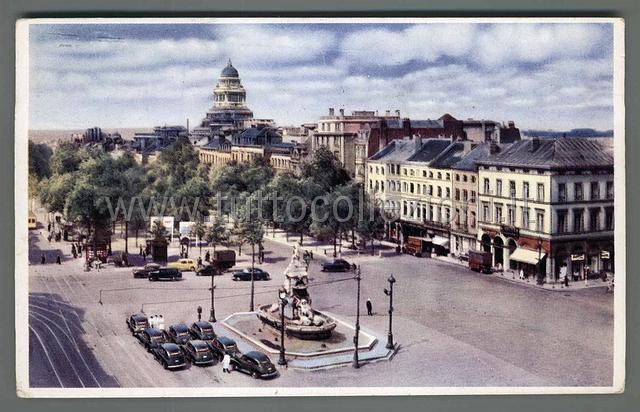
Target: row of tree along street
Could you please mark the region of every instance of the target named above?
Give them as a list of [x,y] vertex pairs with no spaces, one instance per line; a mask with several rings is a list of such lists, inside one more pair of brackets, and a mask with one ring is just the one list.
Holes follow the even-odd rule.
[[[237,245],[240,251],[243,244],[250,244],[254,253],[256,245],[261,245],[265,227],[280,228],[297,236],[312,235],[322,240],[333,241],[334,249],[338,239],[349,238],[355,247],[356,232],[363,241],[369,241],[373,252],[373,240],[384,232],[384,222],[380,209],[364,192],[362,185],[351,181],[347,172],[329,150],[320,148],[303,164],[301,176],[285,173],[276,175],[269,164],[260,158],[250,163],[231,163],[225,167],[212,169],[199,163],[196,151],[186,138],[177,141],[169,148],[161,152],[156,161],[145,165],[139,164],[131,152],[107,152],[99,147],[85,147],[72,143],[60,143],[53,152],[46,145],[29,143],[29,193],[50,211],[61,213],[65,220],[85,236],[89,245],[98,232],[114,233],[117,225],[125,234],[133,234],[137,241],[139,234],[149,231],[149,216],[174,216],[176,221],[195,221],[193,232],[211,245]],[[125,235],[125,252],[128,253],[128,241]],[[263,201],[277,197],[281,202]]]

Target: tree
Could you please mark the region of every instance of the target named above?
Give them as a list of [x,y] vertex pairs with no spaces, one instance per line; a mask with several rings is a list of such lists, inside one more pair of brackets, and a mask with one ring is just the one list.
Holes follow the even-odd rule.
[[251,245],[252,253],[251,278],[251,286],[250,311],[254,311],[254,293],[255,285],[254,287],[255,255],[255,246],[263,241],[264,231],[261,222],[257,220],[250,220],[248,221],[243,221],[241,224],[242,237]]
[[199,247],[199,251],[200,257],[202,254],[202,242],[205,236],[207,229],[205,225],[204,221],[199,219],[198,221],[197,219],[191,229],[193,234],[196,235]]
[[87,152],[84,150],[79,150],[78,146],[74,143],[68,142],[63,142],[58,145],[51,158],[51,173],[61,175],[79,170],[79,168],[81,163],[89,157]]
[[166,241],[166,232],[167,232],[166,228],[162,222],[161,220],[156,220],[149,231],[149,233],[154,241]]
[[366,244],[368,240],[371,242],[371,251],[372,257],[375,253],[374,248],[374,240],[384,234],[385,225],[385,221],[383,217],[379,206],[372,203],[371,199],[367,197],[365,200],[363,210],[363,216],[358,220],[358,224],[356,230],[360,236],[362,236]]
[[39,144],[29,141],[28,148],[29,176],[34,176],[37,181],[51,176],[51,164],[50,164],[53,153],[52,149],[46,144]]
[[302,177],[311,179],[321,185],[326,193],[334,188],[345,184],[350,181],[349,173],[343,166],[333,153],[326,146],[322,146],[315,150],[310,159],[302,165]]
[[216,216],[212,222],[211,226],[208,227],[205,234],[205,239],[213,248],[215,254],[216,245],[226,242],[228,239],[228,231],[225,224],[224,220],[220,217]]

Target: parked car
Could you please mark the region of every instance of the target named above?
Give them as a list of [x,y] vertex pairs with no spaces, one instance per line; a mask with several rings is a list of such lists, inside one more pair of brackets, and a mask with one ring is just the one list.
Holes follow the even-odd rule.
[[211,348],[207,342],[200,340],[191,340],[183,347],[186,358],[191,361],[192,364],[197,365],[209,365],[213,363],[215,359],[214,355]]
[[264,353],[256,351],[250,351],[245,354],[237,353],[231,357],[231,363],[235,369],[249,374],[255,378],[271,378],[277,376],[278,372],[273,364],[270,360]]
[[213,265],[204,265],[196,270],[196,275],[199,276],[205,276],[220,275],[222,274],[220,270]]
[[[252,269],[250,268],[245,268],[245,269],[233,273],[233,280],[236,281],[240,280],[245,281],[250,281],[251,277]],[[270,280],[270,276],[269,273],[259,268],[253,268],[253,276],[254,280]]]
[[181,271],[195,271],[197,264],[195,260],[194,259],[186,258],[182,258],[177,261],[168,263],[167,267],[177,269]]
[[156,263],[149,263],[142,266],[144,267],[139,267],[132,269],[134,279],[135,278],[147,278],[150,272],[155,271],[160,269],[160,265]]
[[173,369],[180,368],[186,366],[186,362],[185,355],[182,351],[179,346],[173,343],[164,343],[152,349],[152,352],[157,361],[162,364],[165,369]]
[[149,323],[148,319],[145,314],[137,313],[130,316],[126,321],[128,327],[131,332],[135,335],[142,332],[149,327]]
[[331,272],[346,272],[351,270],[351,265],[346,261],[342,259],[336,259],[331,262],[323,263],[322,266],[322,271]]
[[140,342],[149,352],[153,349],[167,342],[165,335],[162,330],[155,328],[148,328],[143,331],[137,335]]
[[191,334],[189,329],[185,323],[181,323],[179,324],[171,325],[166,332],[167,337],[169,341],[179,345],[185,345],[191,338]]
[[206,321],[197,321],[192,324],[190,328],[190,332],[192,337],[197,340],[211,341],[215,339],[216,337],[212,324]]
[[170,280],[174,281],[182,278],[182,274],[178,269],[172,268],[161,268],[157,270],[150,272],[148,276],[148,280],[151,281],[166,280]]
[[233,356],[239,352],[236,342],[232,339],[225,336],[217,336],[210,344],[211,348],[215,356],[217,356],[221,361],[225,354]]

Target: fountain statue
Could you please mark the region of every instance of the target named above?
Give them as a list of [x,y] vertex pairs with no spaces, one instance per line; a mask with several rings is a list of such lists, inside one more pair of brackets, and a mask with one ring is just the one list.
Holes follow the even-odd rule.
[[[312,308],[312,301],[308,289],[308,262],[300,257],[300,249],[295,245],[292,258],[284,273],[284,282],[281,299],[285,300],[284,311],[284,322],[287,335],[302,339],[315,340],[329,338],[337,325],[334,319]],[[281,329],[281,315],[280,311],[282,306],[278,303],[262,305],[258,311],[257,316],[263,323],[277,330]]]

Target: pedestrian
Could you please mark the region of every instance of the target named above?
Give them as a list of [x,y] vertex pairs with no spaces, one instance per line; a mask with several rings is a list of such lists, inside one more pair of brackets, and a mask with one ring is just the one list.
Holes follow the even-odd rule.
[[146,251],[143,251],[142,254],[143,261],[146,261]]
[[74,259],[78,258],[77,257],[77,253],[75,249],[73,249],[72,254]]
[[75,245],[76,244],[72,244],[71,248],[71,252],[73,256],[74,254],[74,259],[76,257],[77,253]]
[[310,257],[313,261],[314,258],[313,255],[313,251],[311,249],[310,253]]
[[564,278],[564,286],[567,287],[569,286],[569,280],[568,275],[565,275]]
[[51,232],[51,223],[49,222],[47,226],[47,231],[50,232]]
[[61,257],[58,253],[56,260],[56,263],[60,265],[61,263]]
[[367,298],[366,304],[367,312],[368,316],[372,316],[373,315],[372,308],[372,303],[369,298],[368,300]]
[[80,243],[78,243],[78,253],[81,254],[82,252],[82,244]]
[[198,257],[197,264],[198,268],[201,268],[202,266],[202,258],[200,257]]
[[140,247],[139,256],[143,257],[141,256],[143,256],[143,249],[141,245]]
[[50,233],[47,237],[47,238],[50,243],[52,239],[52,235]]
[[45,264],[46,263],[46,259],[44,254],[42,254],[41,259],[41,264]]
[[521,268],[519,272],[519,276],[520,280],[524,280],[524,278],[525,278],[523,269]]
[[205,260],[206,262],[210,262],[210,253],[208,250],[205,255]]
[[231,373],[230,366],[231,368],[231,359],[229,354],[225,353],[223,359],[222,363],[223,369],[223,373]]

